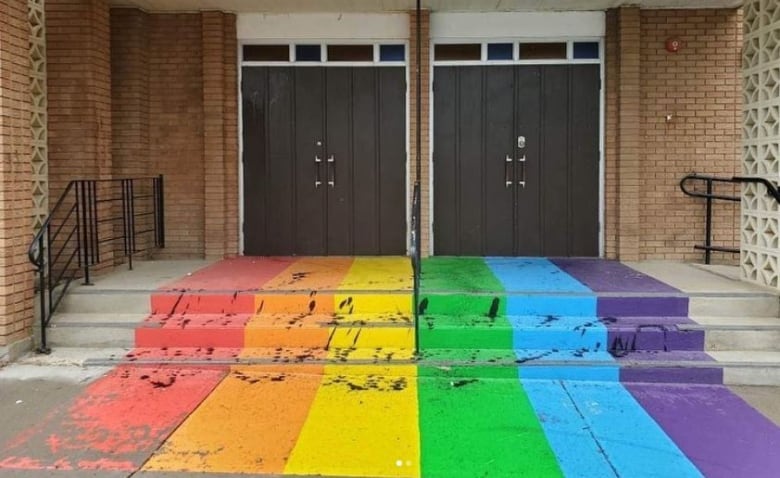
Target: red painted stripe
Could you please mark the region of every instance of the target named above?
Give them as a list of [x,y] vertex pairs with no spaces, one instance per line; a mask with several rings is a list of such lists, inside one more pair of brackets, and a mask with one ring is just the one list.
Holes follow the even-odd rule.
[[152,314],[166,315],[177,314],[251,314],[255,312],[255,295],[251,293],[199,293],[189,292],[175,293],[168,292],[164,293],[156,293],[151,296],[151,306]]
[[160,290],[218,291],[249,290],[258,289],[299,259],[292,257],[238,257],[220,261],[197,271],[188,276],[184,277],[160,287]]
[[32,433],[28,433],[21,439],[15,439],[0,450],[0,468],[47,469],[134,470],[141,466],[180,423],[189,415],[226,375],[227,368],[206,368],[192,369],[168,367],[119,367],[93,383],[67,406],[57,410],[43,421]]
[[135,332],[135,347],[217,347],[240,348],[244,346],[244,329],[251,316],[246,314],[240,315],[231,315],[203,314],[195,315],[182,315],[166,316],[154,315],[149,317],[144,322]]

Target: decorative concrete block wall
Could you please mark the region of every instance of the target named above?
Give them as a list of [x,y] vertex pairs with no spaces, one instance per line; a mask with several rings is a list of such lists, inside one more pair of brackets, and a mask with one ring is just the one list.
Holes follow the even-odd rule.
[[[775,0],[747,0],[744,5],[744,42],[742,68],[743,74],[743,129],[742,174],[748,176],[762,177],[776,182],[780,180],[780,4]],[[764,186],[749,184],[742,187],[741,242],[741,267],[743,279],[780,289],[780,210],[775,200],[766,193]]]

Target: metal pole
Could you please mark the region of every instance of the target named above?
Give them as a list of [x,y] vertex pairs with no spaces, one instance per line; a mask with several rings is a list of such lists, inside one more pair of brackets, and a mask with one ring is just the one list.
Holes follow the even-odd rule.
[[422,58],[421,51],[422,44],[421,37],[421,0],[416,0],[416,56],[415,60],[416,72],[416,132],[415,151],[416,155],[415,182],[415,190],[419,192],[420,196],[414,206],[413,213],[416,217],[414,235],[415,240],[413,261],[415,265],[414,278],[414,296],[413,300],[415,327],[415,351],[419,354],[419,293],[421,266],[420,253],[421,235],[421,167],[421,142],[422,138],[421,129],[421,102],[422,96],[421,83],[422,79],[421,62]]

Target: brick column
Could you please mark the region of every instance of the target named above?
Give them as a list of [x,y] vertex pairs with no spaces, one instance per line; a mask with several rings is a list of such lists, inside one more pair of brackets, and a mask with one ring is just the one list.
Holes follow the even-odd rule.
[[615,176],[616,183],[614,199],[618,204],[607,202],[607,208],[617,208],[615,222],[616,240],[614,252],[620,260],[639,260],[640,224],[640,192],[642,185],[641,170],[640,73],[640,11],[638,7],[622,7],[617,10],[615,24],[616,28],[617,49],[612,49],[617,58],[613,64],[617,71],[615,81],[612,87],[616,88],[617,96],[613,101],[616,109],[614,120],[607,123],[616,126],[616,136],[614,140],[614,157],[607,160],[616,162],[612,171]]
[[234,14],[223,14],[224,51],[223,55],[224,91],[224,107],[223,136],[225,179],[225,194],[224,227],[223,233],[225,244],[223,254],[228,257],[240,254],[239,247],[239,184],[238,169],[239,165],[238,148],[238,68],[236,18]]
[[[422,165],[420,178],[421,186],[421,255],[426,256],[430,255],[432,247],[430,233],[431,228],[430,207],[431,194],[430,185],[430,141],[429,137],[430,89],[430,11],[424,9],[421,13],[421,108],[421,141],[420,147]],[[417,146],[416,140],[417,122],[416,108],[417,100],[416,94],[417,70],[417,48],[416,11],[409,13],[410,21],[409,75],[410,79],[409,98],[409,122],[410,128],[409,132],[410,144],[409,153],[410,175],[410,185],[414,184],[416,168]],[[414,192],[410,186],[410,195]]]
[[148,14],[140,10],[132,8],[113,8],[110,13],[111,33],[112,147],[112,168],[114,177],[145,176],[156,173],[150,169],[149,153],[149,84],[148,71],[149,65]]
[[111,154],[111,92],[109,10],[107,0],[47,0],[45,5],[47,18],[48,91],[49,101],[49,165],[51,201],[55,202],[68,180],[80,178],[110,178],[112,173]]
[[31,236],[32,217],[31,162],[32,156],[30,72],[30,26],[28,22],[28,0],[0,0],[0,106],[0,361],[14,358],[16,354],[27,346],[33,317],[33,285],[31,267],[25,255]]
[[[110,179],[112,175],[111,79],[110,50],[110,17],[108,0],[46,0],[48,80],[49,183],[50,205],[54,205],[69,181],[76,179]],[[116,250],[121,248],[121,242],[115,241],[112,245],[100,248],[100,265],[97,270],[111,266]],[[98,217],[115,217],[118,213],[118,204],[101,202],[98,206]],[[106,197],[119,191],[119,185],[101,184],[97,189],[97,197]],[[106,222],[98,225],[100,238],[114,237],[114,224]]]
[[204,184],[204,216],[205,220],[204,253],[207,258],[220,258],[236,252],[237,221],[229,216],[237,210],[237,197],[234,193],[237,189],[237,159],[232,153],[236,153],[237,130],[235,96],[237,87],[235,82],[236,62],[229,59],[235,59],[236,44],[235,35],[235,16],[220,12],[203,12],[202,17],[203,119],[203,131],[204,135],[203,150],[205,179]]

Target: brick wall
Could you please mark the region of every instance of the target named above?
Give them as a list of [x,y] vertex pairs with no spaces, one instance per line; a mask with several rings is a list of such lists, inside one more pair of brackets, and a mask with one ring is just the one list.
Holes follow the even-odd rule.
[[[704,207],[702,203],[684,195],[679,191],[677,181],[690,171],[729,177],[739,172],[741,139],[741,13],[733,10],[643,10],[641,43],[642,117],[643,144],[641,214],[642,227],[641,258],[660,258],[676,260],[701,260],[702,253],[693,251],[693,245],[702,242],[704,227]],[[715,210],[713,243],[739,247],[739,203],[717,203]],[[669,53],[665,50],[664,41],[672,36],[683,41],[678,53]],[[720,258],[736,260],[736,256],[728,255]],[[735,193],[732,188],[722,192]]]
[[[678,188],[679,179],[690,171],[731,177],[739,168],[741,85],[740,81],[741,13],[736,10],[640,10],[634,6],[608,11],[606,44],[605,231],[607,256],[630,260],[640,259],[701,260],[702,252],[694,251],[693,245],[703,241],[704,207],[701,202],[683,195]],[[716,208],[714,243],[732,246],[739,244],[739,205],[719,203]],[[670,37],[680,38],[682,46],[678,53],[666,53],[665,42]],[[717,255],[715,260],[732,262],[737,259],[730,255]]]
[[[423,10],[420,17],[421,29],[421,61],[420,65],[421,73],[421,139],[420,143],[421,169],[421,254],[425,256],[429,255],[431,250],[430,231],[431,224],[430,219],[430,146],[429,137],[430,81],[430,11]],[[417,124],[416,107],[417,61],[416,12],[412,11],[410,15],[410,32],[409,65],[410,86],[409,91],[409,131],[410,147],[409,151],[410,165],[410,185],[414,183],[416,168],[417,143],[416,138]],[[410,186],[410,194],[414,193]]]
[[[0,347],[15,343],[29,336],[33,313],[32,272],[25,253],[31,237],[32,211],[31,192],[31,166],[30,65],[29,48],[30,30],[27,18],[27,0],[0,0],[0,65]],[[4,358],[0,352],[0,361]]]
[[[115,173],[163,174],[165,178],[166,247],[158,257],[221,257],[238,254],[238,207],[237,80],[235,15],[216,12],[181,14],[146,14],[136,9],[116,8],[111,10],[113,95],[113,110],[117,124],[114,135]],[[136,146],[126,149],[126,145],[134,142]]]

